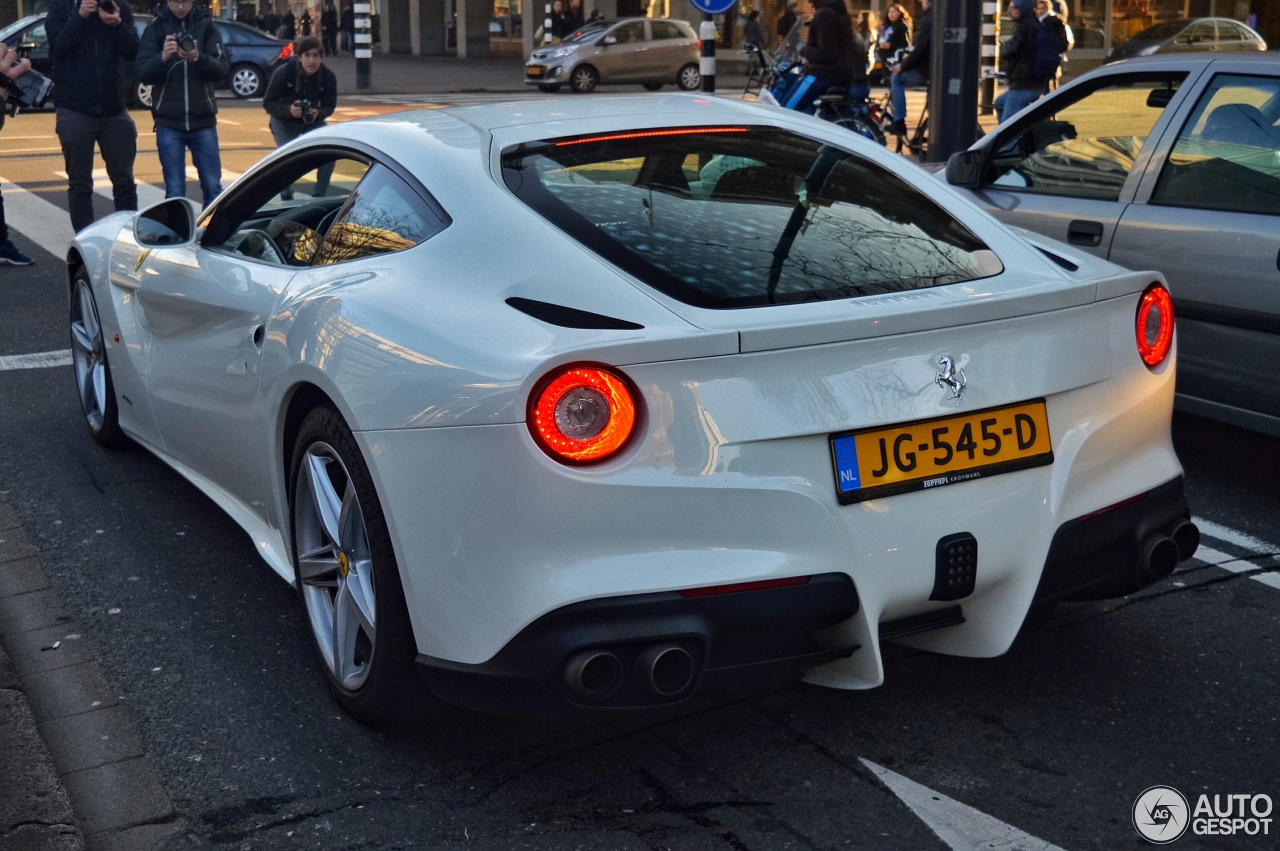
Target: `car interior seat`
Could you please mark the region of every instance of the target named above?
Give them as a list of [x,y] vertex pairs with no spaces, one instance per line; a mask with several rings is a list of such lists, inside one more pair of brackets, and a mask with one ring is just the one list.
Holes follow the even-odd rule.
[[1245,104],[1225,104],[1215,108],[1209,115],[1201,132],[1201,139],[1268,149],[1280,148],[1280,137],[1257,107]]

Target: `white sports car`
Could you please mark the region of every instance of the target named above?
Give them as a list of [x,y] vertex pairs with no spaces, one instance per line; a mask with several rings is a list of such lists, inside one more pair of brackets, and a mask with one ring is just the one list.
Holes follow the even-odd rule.
[[327,678],[345,710],[374,723],[418,711],[430,697],[507,714],[677,703],[706,685],[808,681],[846,689],[878,685],[884,640],[961,656],[996,656],[1058,601],[1124,595],[1167,575],[1198,546],[1170,437],[1175,351],[1171,300],[1161,280],[1002,226],[927,173],[831,124],[753,104],[688,95],[619,97],[410,112],[316,130],[266,158],[202,213],[184,198],[103,220],[78,235],[68,255],[76,381],[90,430],[105,445],[131,438],[163,459],[242,524],[269,565],[298,588]]

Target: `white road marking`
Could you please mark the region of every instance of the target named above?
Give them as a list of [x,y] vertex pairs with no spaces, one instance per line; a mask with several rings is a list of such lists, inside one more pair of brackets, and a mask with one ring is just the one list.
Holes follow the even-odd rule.
[[912,781],[864,758],[859,758],[862,763],[949,847],[955,851],[974,851],[978,849],[1008,849],[1012,851],[1063,851],[1059,847],[1030,835],[991,816]]
[[1280,552],[1280,547],[1249,535],[1201,518],[1192,518],[1194,522],[1203,534],[1244,548],[1253,552],[1270,554]]
[[[1194,558],[1216,567],[1235,573],[1242,573],[1257,569],[1261,566],[1255,561],[1227,554],[1202,544],[1197,550]],[[1228,535],[1232,536],[1239,541],[1250,541],[1265,547],[1265,542],[1211,522],[1197,519],[1194,521],[1201,530],[1215,538],[1234,542]],[[1249,578],[1280,591],[1280,574],[1269,572],[1250,576]],[[1275,552],[1275,548],[1268,550],[1262,550],[1258,555],[1264,555]],[[1215,531],[1210,532],[1205,526],[1211,526]],[[1247,546],[1241,542],[1239,546]]]
[[[136,182],[139,209],[145,209],[166,199],[163,188],[154,186],[148,183]],[[112,185],[105,168],[96,168],[92,171],[94,182],[94,192],[98,195],[113,201]],[[53,171],[54,175],[64,180],[68,179],[67,171],[63,170]]]
[[72,364],[72,354],[70,350],[59,350],[42,353],[10,356],[0,356],[0,371],[57,367],[66,366]]
[[57,257],[64,257],[73,235],[68,212],[1,176],[0,182],[3,186],[6,217],[10,227],[28,237],[41,248]]

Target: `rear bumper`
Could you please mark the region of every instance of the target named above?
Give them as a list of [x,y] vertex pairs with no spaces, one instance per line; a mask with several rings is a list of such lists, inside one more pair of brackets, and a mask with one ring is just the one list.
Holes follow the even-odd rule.
[[[1064,600],[1097,600],[1124,596],[1156,582],[1162,577],[1159,570],[1152,572],[1145,563],[1144,546],[1155,536],[1172,537],[1179,527],[1191,520],[1183,488],[1183,480],[1180,476],[1131,501],[1126,501],[1112,510],[1068,521],[1059,527],[1053,538],[1033,604],[1048,603]],[[1178,561],[1190,558],[1196,549],[1194,543],[1179,548]]]
[[[676,591],[604,598],[578,602],[547,613],[520,632],[490,660],[479,664],[464,664],[422,655],[417,660],[420,672],[433,692],[445,702],[499,714],[541,715],[580,711],[653,707],[681,702],[704,687],[745,685],[758,688],[796,680],[805,670],[851,655],[857,647],[823,640],[822,631],[854,616],[859,602],[850,576],[832,573],[810,577],[805,584],[687,598]],[[645,674],[646,655],[658,648],[680,648],[691,663],[688,679],[660,693]],[[615,688],[593,697],[573,687],[574,661],[595,653],[610,657],[619,677]]]

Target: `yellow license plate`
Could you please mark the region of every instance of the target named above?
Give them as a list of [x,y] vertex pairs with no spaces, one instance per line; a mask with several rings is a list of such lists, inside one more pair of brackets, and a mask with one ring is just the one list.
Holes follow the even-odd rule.
[[1044,400],[1037,400],[1001,408],[893,426],[832,435],[830,443],[838,497],[841,504],[952,484],[1053,463],[1053,456]]
[[527,69],[527,76],[534,77],[541,76],[543,72],[543,68],[538,66],[528,66]]

